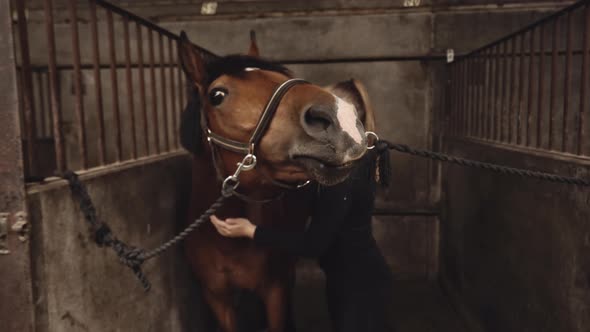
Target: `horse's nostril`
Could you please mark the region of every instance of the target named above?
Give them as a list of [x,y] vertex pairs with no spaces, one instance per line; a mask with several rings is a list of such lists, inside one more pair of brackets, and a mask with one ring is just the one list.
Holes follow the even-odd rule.
[[312,129],[321,130],[326,130],[333,124],[333,120],[331,115],[329,111],[323,110],[319,108],[309,108],[305,113],[305,121],[306,125]]

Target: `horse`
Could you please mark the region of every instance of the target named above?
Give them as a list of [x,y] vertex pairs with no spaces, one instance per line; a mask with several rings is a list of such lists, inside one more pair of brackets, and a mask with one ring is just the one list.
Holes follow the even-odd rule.
[[[300,231],[305,228],[316,187],[312,185],[304,186],[309,181],[324,185],[330,185],[346,180],[356,162],[367,150],[367,138],[364,131],[374,129],[374,114],[369,105],[366,91],[360,82],[353,80],[341,82],[328,87],[322,87],[298,80],[285,89],[284,85],[292,81],[292,74],[287,68],[259,57],[254,35],[247,55],[233,55],[207,60],[182,31],[179,42],[179,60],[189,83],[190,99],[181,118],[181,143],[192,155],[192,189],[187,220],[191,222],[205,211],[219,196],[223,179],[234,173],[239,163],[244,164],[245,156],[255,151],[256,163],[253,169],[240,174],[236,195],[230,197],[216,213],[220,217],[247,217],[256,225],[266,225],[286,230]],[[253,241],[246,239],[230,239],[220,236],[210,223],[205,223],[188,237],[185,246],[186,257],[200,285],[203,298],[216,319],[218,328],[225,332],[238,332],[238,316],[233,302],[237,290],[246,290],[256,295],[263,304],[268,332],[281,332],[293,329],[290,304],[291,292],[294,281],[294,258],[285,253],[257,246]],[[274,100],[275,111],[270,118],[262,119],[268,100]],[[254,145],[251,138],[262,122],[267,122]],[[278,99],[274,99],[279,91],[283,95]]]

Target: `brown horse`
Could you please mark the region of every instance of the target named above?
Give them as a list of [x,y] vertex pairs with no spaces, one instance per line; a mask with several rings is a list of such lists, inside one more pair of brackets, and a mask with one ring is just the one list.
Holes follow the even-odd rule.
[[[313,185],[291,191],[283,187],[294,187],[309,180],[322,184],[332,184],[342,181],[348,176],[355,161],[362,157],[366,151],[367,141],[362,121],[371,129],[375,124],[366,100],[366,93],[357,81],[348,81],[326,88],[310,84],[298,84],[290,88],[282,98],[274,116],[256,148],[257,163],[255,169],[240,174],[239,197],[231,197],[217,213],[221,217],[248,217],[253,223],[289,230],[302,230],[310,213],[310,205],[314,192]],[[192,190],[188,220],[192,221],[204,212],[220,194],[221,180],[234,172],[244,155],[207,142],[208,130],[231,141],[248,142],[257,125],[266,104],[279,86],[292,77],[286,68],[256,57],[258,50],[253,40],[249,56],[229,56],[207,61],[182,32],[179,50],[180,61],[192,85],[193,95],[183,115],[181,134],[183,145],[194,154]],[[250,240],[224,238],[217,233],[210,223],[206,223],[186,240],[186,253],[194,272],[200,282],[204,299],[212,310],[222,331],[233,332],[238,330],[233,297],[236,290],[248,290],[257,295],[264,303],[268,330],[273,332],[286,331],[290,315],[290,292],[294,279],[294,259],[284,253],[257,246]]]

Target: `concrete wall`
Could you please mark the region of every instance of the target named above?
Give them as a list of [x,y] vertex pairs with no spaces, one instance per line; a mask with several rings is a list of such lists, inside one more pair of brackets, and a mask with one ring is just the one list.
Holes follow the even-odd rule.
[[[443,273],[460,298],[480,322],[486,331],[569,331],[576,332],[587,331],[590,326],[590,262],[587,257],[590,246],[590,225],[588,221],[588,194],[586,189],[566,185],[543,183],[538,181],[454,166],[445,166],[443,170],[444,214],[441,228]],[[588,178],[588,159],[576,161],[571,158],[558,159],[554,157],[536,156],[529,151],[515,151],[463,141],[446,141],[448,153],[478,160],[506,164],[511,166]]]
[[[195,304],[195,286],[180,248],[176,246],[168,252],[144,265],[144,271],[152,284],[152,290],[146,294],[130,270],[119,263],[115,254],[109,249],[100,249],[93,241],[77,204],[66,185],[49,185],[29,187],[28,202],[31,214],[33,274],[36,308],[36,331],[58,332],[67,331],[194,331],[195,315],[198,308]],[[186,207],[190,169],[187,155],[181,155],[164,160],[152,162],[130,168],[125,168],[90,178],[85,181],[100,218],[109,224],[117,237],[129,244],[151,249],[170,238],[177,232]]]

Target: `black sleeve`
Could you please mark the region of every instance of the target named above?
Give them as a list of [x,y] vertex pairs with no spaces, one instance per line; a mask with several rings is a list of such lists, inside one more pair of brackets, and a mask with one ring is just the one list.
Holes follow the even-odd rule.
[[349,185],[346,180],[344,183],[330,187],[322,187],[315,205],[310,224],[306,231],[302,232],[296,232],[282,231],[262,226],[257,226],[254,236],[254,241],[259,244],[283,250],[296,255],[306,257],[320,257],[330,246],[343,223],[350,207],[350,200]]

